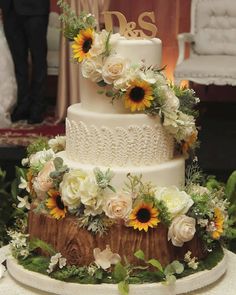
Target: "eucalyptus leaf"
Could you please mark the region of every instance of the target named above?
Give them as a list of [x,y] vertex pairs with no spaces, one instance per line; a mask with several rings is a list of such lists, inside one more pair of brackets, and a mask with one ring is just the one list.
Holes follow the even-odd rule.
[[56,170],[59,170],[63,165],[63,159],[59,157],[56,157],[53,162]]
[[181,274],[184,270],[184,265],[178,261],[176,260],[171,263],[171,264],[174,269],[176,274]]
[[97,85],[100,87],[105,87],[107,85],[105,81],[104,80],[100,80],[102,81],[97,82]]
[[116,281],[116,282],[120,282],[124,281],[127,277],[128,273],[127,274],[127,270],[120,262],[116,264],[114,269],[113,276]]
[[161,264],[158,260],[154,259],[151,259],[147,262],[156,268],[160,271],[163,272],[163,268]]
[[167,275],[166,278],[166,284],[169,285],[173,285],[176,281],[176,277],[173,275]]
[[135,252],[134,255],[135,257],[141,260],[145,261],[145,256],[143,251],[141,250],[139,250]]
[[121,281],[120,283],[119,281],[118,287],[119,293],[122,295],[128,295],[129,293],[129,286],[127,282],[125,281]]

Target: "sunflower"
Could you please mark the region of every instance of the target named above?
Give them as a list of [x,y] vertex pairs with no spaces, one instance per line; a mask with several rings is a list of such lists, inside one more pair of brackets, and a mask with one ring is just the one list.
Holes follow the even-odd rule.
[[154,208],[152,203],[146,203],[142,202],[135,207],[131,213],[129,217],[130,221],[129,220],[129,225],[133,227],[134,229],[138,229],[139,231],[143,230],[147,232],[148,231],[148,227],[153,227],[157,225],[160,221],[157,217],[159,213],[159,211],[155,208]]
[[61,199],[60,193],[59,192],[54,190],[50,190],[48,193],[48,195],[51,197],[47,200],[46,205],[48,209],[51,209],[50,212],[50,213],[53,217],[57,219],[64,218],[67,211],[67,210]]
[[130,86],[127,91],[125,95],[125,106],[126,108],[130,108],[132,112],[136,111],[137,110],[139,111],[146,110],[144,109],[151,106],[151,102],[154,98],[153,95],[153,91],[151,86],[148,82],[140,80],[135,80],[133,81],[132,81]]
[[219,208],[215,208],[214,211],[214,225],[215,229],[212,233],[212,238],[215,239],[219,239],[223,232],[224,216],[222,212]]
[[87,30],[81,30],[78,35],[74,38],[74,42],[72,46],[73,52],[73,58],[76,59],[80,62],[82,62],[85,58],[89,58],[90,56],[89,50],[91,49],[93,43],[94,37],[94,33],[93,29],[89,28],[85,29]]

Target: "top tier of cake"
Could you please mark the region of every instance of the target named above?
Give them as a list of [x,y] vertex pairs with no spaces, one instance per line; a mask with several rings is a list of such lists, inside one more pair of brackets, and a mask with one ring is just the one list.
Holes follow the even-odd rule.
[[[139,63],[143,60],[146,66],[161,66],[162,52],[162,45],[161,40],[157,38],[141,40],[140,39],[134,40],[128,39],[121,37],[113,43],[112,48],[113,52],[123,57],[128,59],[132,64]],[[116,100],[112,103],[110,97],[108,97],[104,94],[99,94],[100,87],[94,82],[89,79],[84,78],[81,73],[80,78],[80,97],[83,109],[88,111],[92,111],[100,113],[130,113],[130,110],[125,109],[122,99]]]

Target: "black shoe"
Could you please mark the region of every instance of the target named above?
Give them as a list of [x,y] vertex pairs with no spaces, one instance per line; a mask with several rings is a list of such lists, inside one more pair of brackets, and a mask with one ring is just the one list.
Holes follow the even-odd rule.
[[12,122],[16,122],[20,120],[27,120],[29,117],[29,109],[27,105],[27,107],[24,105],[20,105],[16,107],[11,115],[11,120]]
[[43,115],[40,113],[33,113],[35,114],[31,114],[27,122],[29,124],[38,124],[43,122]]

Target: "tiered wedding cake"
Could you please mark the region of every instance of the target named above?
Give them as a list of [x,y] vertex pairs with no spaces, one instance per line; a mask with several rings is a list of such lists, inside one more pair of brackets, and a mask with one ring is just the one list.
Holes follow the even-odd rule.
[[[113,34],[107,30],[95,33],[95,21],[92,15],[83,13],[76,18],[66,4],[61,4],[66,13],[63,19],[67,37],[74,40],[72,47],[74,60],[81,62],[80,93],[82,103],[69,106],[66,122],[66,144],[64,148],[64,138],[55,138],[46,143],[39,142],[28,149],[29,157],[24,161],[29,167],[26,179],[20,184],[30,193],[31,205],[28,222],[29,241],[23,234],[24,241],[19,245],[19,235],[16,242],[12,242],[14,255],[27,268],[35,270],[38,261],[47,267],[37,265],[41,272],[46,272],[52,277],[62,280],[84,283],[118,283],[121,294],[127,294],[129,283],[142,283],[164,281],[171,284],[175,278],[200,270],[214,268],[224,255],[218,241],[224,233],[227,216],[227,205],[221,192],[207,189],[194,181],[200,173],[194,166],[188,172],[186,183],[184,177],[185,169],[184,158],[195,144],[197,135],[193,107],[197,101],[192,91],[169,85],[160,68],[161,64],[162,46],[161,41],[155,37],[154,14],[144,12],[139,18],[139,25],[150,31],[152,36],[148,38],[142,30],[134,30],[134,23],[127,23],[123,15],[115,13],[121,23],[120,34]],[[221,265],[209,279],[209,283],[218,278],[225,270],[225,265]],[[206,284],[195,284],[191,282],[182,291],[197,288]],[[111,13],[106,13],[105,18],[108,29],[111,24]],[[37,253],[45,257],[34,260],[31,256],[38,247]],[[210,258],[210,268],[207,263],[208,251],[218,254]],[[144,22],[145,17],[151,18],[151,23]]]

